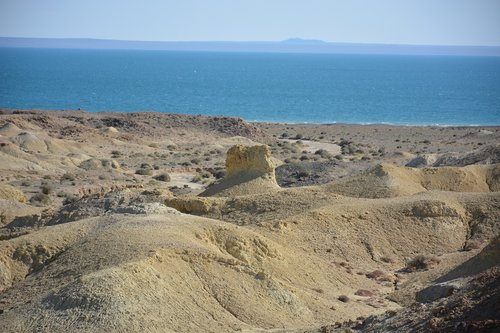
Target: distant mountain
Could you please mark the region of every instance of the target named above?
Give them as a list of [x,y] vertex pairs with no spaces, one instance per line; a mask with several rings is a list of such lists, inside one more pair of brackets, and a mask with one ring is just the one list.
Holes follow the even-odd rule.
[[326,44],[326,42],[321,40],[307,39],[295,38],[292,38],[282,41],[282,43],[289,44],[312,45],[310,44]]
[[500,47],[494,46],[450,46],[416,45],[368,44],[342,43],[332,43],[319,40],[313,40],[294,38],[279,42],[226,42],[222,41],[206,42],[166,42],[144,41],[107,40],[95,39],[66,39],[38,38],[22,38],[0,37],[0,47],[23,48],[53,48],[76,49],[119,49],[142,50],[189,51],[216,52],[257,52],[280,53],[307,53],[330,54],[349,54],[428,55],[452,55],[475,56],[500,56]]

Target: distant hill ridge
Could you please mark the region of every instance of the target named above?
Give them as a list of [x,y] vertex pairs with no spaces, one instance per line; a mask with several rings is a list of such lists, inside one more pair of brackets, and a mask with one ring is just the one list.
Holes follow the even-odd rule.
[[0,37],[0,47],[7,48],[53,48],[76,49],[119,49],[142,50],[189,51],[214,52],[255,52],[278,53],[307,53],[330,54],[377,54],[400,55],[444,55],[467,56],[500,56],[500,46],[464,46],[430,45],[365,44],[347,43],[334,43],[317,40],[294,38],[276,42],[262,41],[241,42],[227,41],[134,41],[72,38],[68,39],[48,38],[24,38]]

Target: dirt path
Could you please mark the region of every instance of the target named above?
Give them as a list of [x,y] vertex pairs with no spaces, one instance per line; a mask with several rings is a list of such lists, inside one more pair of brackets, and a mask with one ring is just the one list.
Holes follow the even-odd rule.
[[185,186],[183,185],[188,185],[190,188],[195,189],[204,189],[204,185],[196,183],[191,181],[196,174],[197,173],[189,173],[185,172],[183,173],[170,173],[171,181],[169,182],[169,186],[177,186],[181,188]]
[[[300,140],[303,144],[303,150],[305,150],[311,153],[313,153],[317,151],[318,150],[323,149],[327,151],[333,155],[336,155],[341,153],[341,148],[338,144],[320,142],[305,140]],[[293,143],[297,142],[297,140],[285,139],[279,139],[282,141]]]

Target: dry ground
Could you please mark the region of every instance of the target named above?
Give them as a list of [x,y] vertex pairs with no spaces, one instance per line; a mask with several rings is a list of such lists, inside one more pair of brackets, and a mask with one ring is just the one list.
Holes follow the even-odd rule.
[[[500,320],[492,298],[498,295],[498,284],[500,203],[499,128],[254,124],[231,118],[145,113],[135,114],[62,111],[1,110],[0,115],[0,299],[0,331],[6,332],[105,331],[194,332],[287,332],[384,331],[405,332],[498,330]],[[204,190],[225,177],[226,151],[235,144],[250,146],[260,143],[268,144],[272,155],[266,162],[278,165],[275,175],[226,179],[227,187]],[[421,168],[403,167],[418,162]]]

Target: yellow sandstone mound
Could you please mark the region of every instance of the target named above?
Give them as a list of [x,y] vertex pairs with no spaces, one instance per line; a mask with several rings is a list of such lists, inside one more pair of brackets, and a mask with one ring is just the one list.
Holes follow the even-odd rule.
[[437,167],[417,169],[387,164],[380,164],[361,176],[351,178],[345,181],[327,184],[324,188],[328,191],[352,197],[377,198],[405,196],[431,190],[461,192],[486,192],[497,191],[499,187],[500,173],[500,165],[474,165],[463,167]]
[[272,159],[270,150],[267,145],[250,146],[236,145],[228,149],[226,161],[226,169],[227,175],[221,182],[213,185],[200,195],[203,196],[237,196],[276,191],[279,187],[276,181],[274,170],[275,170],[275,164]]

